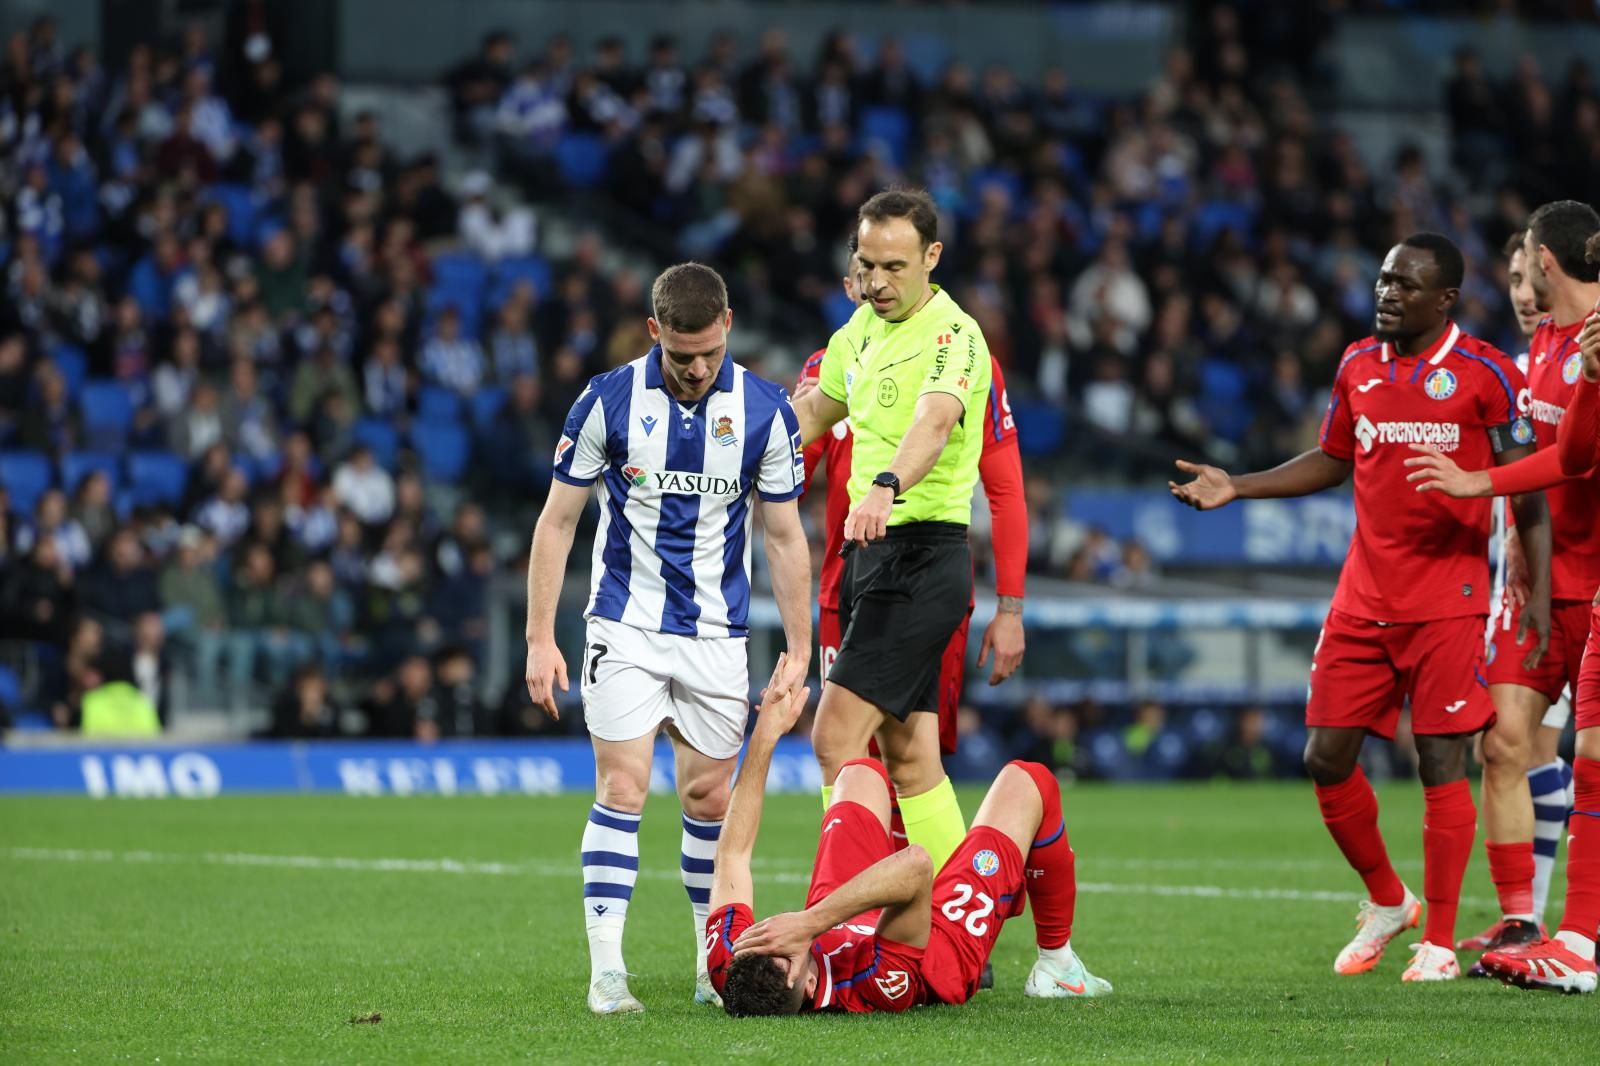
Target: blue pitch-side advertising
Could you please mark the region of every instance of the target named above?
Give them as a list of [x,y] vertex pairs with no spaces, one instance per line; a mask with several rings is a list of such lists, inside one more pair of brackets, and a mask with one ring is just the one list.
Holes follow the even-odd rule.
[[[0,750],[0,794],[74,794],[102,798],[204,797],[245,793],[341,793],[354,796],[542,794],[593,789],[594,763],[589,741],[579,738],[544,740],[447,742],[429,746],[405,742],[256,742],[231,745],[87,747]],[[807,740],[787,737],[775,751],[768,780],[769,791],[817,792],[822,779]],[[664,740],[657,746],[651,791],[670,792],[673,788],[673,761],[670,747]]]
[[1093,489],[1069,492],[1066,513],[1076,521],[1102,527],[1116,539],[1139,539],[1159,562],[1173,564],[1214,565],[1247,564],[1289,566],[1339,566],[1343,561],[1356,524],[1353,502],[1347,494],[1326,494],[1296,499],[1240,501],[1216,511],[1198,512],[1178,503],[1166,491]]

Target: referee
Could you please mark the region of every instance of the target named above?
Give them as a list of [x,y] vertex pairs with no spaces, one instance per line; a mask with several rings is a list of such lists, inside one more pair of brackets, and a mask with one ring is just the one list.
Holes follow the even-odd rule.
[[810,442],[848,416],[854,436],[844,545],[848,555],[839,593],[840,651],[826,677],[812,740],[822,770],[824,803],[843,763],[866,754],[875,735],[894,782],[908,839],[926,848],[937,867],[954,852],[965,832],[963,817],[938,755],[938,680],[943,650],[966,616],[972,592],[972,566],[967,534],[983,441],[983,418],[991,381],[991,358],[977,323],[928,277],[940,260],[936,206],[925,191],[893,188],[872,197],[858,210],[856,279],[863,304],[831,338],[820,368],[818,386],[795,402],[803,441]]

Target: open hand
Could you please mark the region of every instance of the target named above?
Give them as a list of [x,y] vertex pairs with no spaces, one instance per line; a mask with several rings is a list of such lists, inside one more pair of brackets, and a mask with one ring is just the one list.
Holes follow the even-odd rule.
[[1169,490],[1176,499],[1198,510],[1208,510],[1222,507],[1236,499],[1237,493],[1228,474],[1218,467],[1178,460],[1175,465],[1182,472],[1194,475],[1194,480],[1181,485],[1169,480]]
[[1410,450],[1420,454],[1404,460],[1404,465],[1414,471],[1407,475],[1407,482],[1415,483],[1417,492],[1438,491],[1457,499],[1488,497],[1494,494],[1488,471],[1464,471],[1455,462],[1432,445],[1410,444]]

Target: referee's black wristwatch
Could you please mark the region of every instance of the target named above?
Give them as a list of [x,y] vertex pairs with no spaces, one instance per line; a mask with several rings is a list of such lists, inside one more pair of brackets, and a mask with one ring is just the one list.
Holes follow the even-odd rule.
[[871,483],[875,487],[886,487],[891,489],[894,496],[898,498],[901,492],[901,483],[897,475],[891,471],[886,470],[878,474]]

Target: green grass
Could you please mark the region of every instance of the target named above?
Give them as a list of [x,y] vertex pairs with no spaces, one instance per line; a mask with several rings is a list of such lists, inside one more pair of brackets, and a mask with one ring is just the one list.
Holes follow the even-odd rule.
[[[1487,981],[1403,987],[1404,941],[1372,976],[1336,979],[1330,961],[1350,931],[1357,885],[1320,826],[1308,785],[1242,788],[1076,788],[1065,799],[1081,883],[1074,946],[1118,991],[1104,1002],[1034,1002],[1019,994],[1033,950],[1028,919],[1010,922],[994,958],[998,987],[965,1007],[924,1009],[897,1016],[736,1021],[691,1003],[693,948],[687,903],[675,873],[679,830],[670,798],[654,797],[644,819],[642,877],[631,910],[626,951],[646,1016],[594,1019],[584,1007],[587,965],[575,855],[586,804],[584,797],[366,799],[311,797],[141,801],[0,800],[0,1062],[395,1062],[399,1061],[960,1063],[1047,1061],[1286,1062],[1544,1061],[1549,1046],[1529,1041],[1594,1030],[1593,1001],[1520,992]],[[758,888],[757,914],[798,905],[818,826],[813,798],[772,798],[758,863],[781,881]],[[1412,787],[1383,790],[1384,825],[1403,877],[1420,890],[1420,793]],[[1493,915],[1480,857],[1469,870],[1461,926],[1474,930]],[[322,863],[298,867],[238,855],[459,861],[458,867]],[[381,1023],[349,1023],[375,1011]]]

